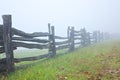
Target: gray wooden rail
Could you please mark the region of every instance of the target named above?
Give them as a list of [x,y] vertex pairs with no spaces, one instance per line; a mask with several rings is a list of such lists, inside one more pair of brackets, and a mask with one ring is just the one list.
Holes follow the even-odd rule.
[[[67,30],[67,35],[66,37],[56,36],[55,34],[55,30],[54,26],[51,26],[50,22],[48,25],[48,32],[41,32],[27,33],[23,31],[16,29],[12,27],[12,19],[11,15],[4,15],[2,16],[3,20],[3,24],[1,25],[0,26],[0,54],[4,53],[6,54],[6,58],[4,58],[0,59],[0,72],[7,71],[7,72],[11,72],[15,70],[15,66],[14,63],[18,63],[24,61],[31,61],[40,59],[45,58],[50,58],[58,53],[56,53],[56,50],[67,49],[69,50],[67,51],[74,51],[76,47],[76,45],[78,45],[82,47],[84,47],[94,43],[102,41],[104,38],[104,33],[102,33],[99,31],[94,31],[93,33],[87,32],[85,28],[83,28],[77,31],[74,27],[69,26]],[[17,47],[23,47],[31,49],[35,48],[36,49],[48,49],[48,54],[45,54],[37,56],[22,58],[14,58],[14,55],[13,50],[17,49]],[[48,39],[40,39],[37,37],[48,37]]]

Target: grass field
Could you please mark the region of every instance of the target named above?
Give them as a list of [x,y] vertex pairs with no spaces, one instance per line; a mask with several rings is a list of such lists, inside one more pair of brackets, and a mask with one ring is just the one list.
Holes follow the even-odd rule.
[[[31,62],[25,62],[17,64],[16,65],[18,66],[22,66],[22,68],[15,71],[16,72],[11,73],[6,76],[1,76],[1,78],[0,80],[120,80],[120,41],[110,41],[108,42],[96,44],[86,47],[82,48],[70,53],[65,54],[60,56],[56,56],[51,59],[43,60],[39,60]],[[35,51],[29,54],[31,54],[31,55],[39,52]],[[29,66],[24,66],[27,64]],[[19,55],[16,56],[19,57]],[[25,53],[27,53],[26,51]],[[25,56],[27,56],[26,54]]]

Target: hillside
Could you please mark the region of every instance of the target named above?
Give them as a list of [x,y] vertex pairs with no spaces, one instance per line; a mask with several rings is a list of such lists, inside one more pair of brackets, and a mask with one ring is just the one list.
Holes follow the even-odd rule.
[[0,80],[120,80],[120,41],[110,41],[108,42],[107,42],[96,44],[86,47],[79,49],[73,52],[64,54],[65,55],[56,56],[51,59],[34,61],[35,62],[26,62],[18,64],[15,65],[20,66],[22,67],[20,68],[14,72],[7,75],[2,75]]

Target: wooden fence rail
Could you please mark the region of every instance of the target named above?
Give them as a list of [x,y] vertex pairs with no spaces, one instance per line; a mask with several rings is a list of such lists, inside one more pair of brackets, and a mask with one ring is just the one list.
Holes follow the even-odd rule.
[[25,41],[35,42],[40,43],[48,43],[49,41],[50,40],[43,39],[31,38],[19,37],[12,37],[12,40]]
[[11,42],[13,43],[13,47],[23,47],[31,49],[35,48],[38,49],[47,49],[48,47],[48,45],[44,44],[43,45],[39,44],[26,43],[22,42]]
[[68,39],[68,37],[67,37],[55,36],[55,39]]
[[[90,44],[102,41],[104,38],[104,33],[102,33],[99,31],[94,31],[93,33],[87,32],[85,28],[83,28],[77,31],[74,27],[70,27],[70,25],[67,30],[67,35],[66,37],[56,36],[55,34],[55,30],[54,26],[51,26],[50,22],[48,25],[48,32],[41,32],[27,33],[23,31],[16,29],[12,27],[12,20],[11,15],[4,15],[2,16],[3,20],[3,25],[0,25],[0,54],[4,53],[6,54],[6,58],[4,58],[0,59],[0,73],[1,71],[5,71],[9,72],[14,71],[14,63],[16,63],[24,61],[31,61],[40,59],[45,58],[49,58],[55,55],[56,55],[56,50],[67,49],[69,50],[67,51],[74,51],[76,46],[77,45],[82,46],[82,47],[90,45]],[[17,49],[17,47],[23,47],[31,49],[35,48],[36,49],[48,49],[48,54],[45,54],[37,56],[22,58],[14,58],[14,55],[13,50]],[[37,37],[48,37],[48,39],[40,39]]]
[[55,45],[59,45],[68,44],[69,42],[69,40],[65,40],[67,41],[55,42]]
[[12,27],[12,31],[14,35],[16,35],[26,37],[30,38],[37,37],[44,37],[49,36],[49,33],[45,32],[38,32],[30,33],[26,33],[17,29],[13,28]]

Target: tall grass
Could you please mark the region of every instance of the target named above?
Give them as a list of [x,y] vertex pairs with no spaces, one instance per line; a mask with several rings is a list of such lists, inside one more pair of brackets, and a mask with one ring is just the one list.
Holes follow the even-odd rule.
[[[102,43],[92,45],[84,48],[79,49],[73,52],[65,54],[61,56],[56,56],[51,59],[46,60],[42,60],[34,61],[31,63],[35,63],[28,66],[29,67],[24,67],[24,65],[22,69],[20,69],[16,70],[16,71],[7,75],[7,77],[2,75],[1,80],[99,80],[120,80],[119,70],[120,68],[120,61],[119,63],[120,57],[120,41],[112,41],[108,42]],[[27,62],[24,62],[24,64],[25,66]],[[21,66],[23,63],[18,64]],[[34,51],[33,53],[35,54],[36,52]]]

